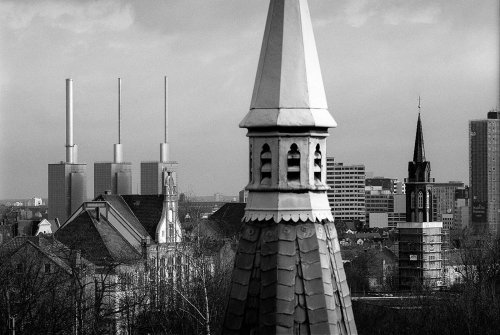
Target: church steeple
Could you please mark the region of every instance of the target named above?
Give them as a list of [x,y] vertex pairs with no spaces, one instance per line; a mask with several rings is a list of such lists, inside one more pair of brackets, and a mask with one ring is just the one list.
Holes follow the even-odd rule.
[[307,1],[305,0],[279,1],[271,0],[267,20],[249,113],[239,125],[244,128],[285,126],[284,127],[306,126],[332,128],[336,127],[336,123],[328,111],[325,93]]
[[418,107],[419,111],[417,123],[413,160],[408,163],[408,177],[406,182],[407,222],[428,222],[432,221],[433,206],[432,201],[432,186],[433,180],[430,176],[431,169],[430,162],[426,160],[425,154],[421,115],[420,111],[421,107],[419,96],[419,103]]
[[243,220],[245,221],[235,261],[229,298],[224,325],[224,334],[274,334],[278,333],[337,334],[345,335],[357,333],[336,230],[326,192],[326,140],[328,129],[337,125],[328,111],[308,7],[307,0],[271,0],[250,109],[240,126],[248,129],[249,145],[249,182],[246,188],[249,192]]
[[[424,162],[425,160],[425,156],[424,141],[422,127],[420,112],[419,112],[416,131],[415,144],[414,149],[413,162]],[[419,106],[420,108],[420,103]]]

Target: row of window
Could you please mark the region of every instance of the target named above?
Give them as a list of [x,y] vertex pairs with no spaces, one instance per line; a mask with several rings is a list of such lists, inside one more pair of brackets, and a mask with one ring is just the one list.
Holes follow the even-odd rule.
[[[290,183],[300,183],[300,167],[301,155],[297,145],[294,142],[290,147],[290,149],[287,154],[287,181]],[[272,153],[268,144],[263,144],[260,156],[260,185],[271,185],[272,175]],[[320,150],[320,146],[318,143],[314,156],[314,178],[317,183],[321,182],[322,178],[322,154]],[[250,155],[250,180],[253,181],[252,170],[252,155]]]
[[[418,194],[417,205],[419,209],[423,208],[423,192],[419,190]],[[413,192],[411,192],[410,198],[411,204],[411,208],[415,208],[415,193]],[[430,201],[430,193],[428,190],[426,195],[427,199],[427,207],[429,207]]]

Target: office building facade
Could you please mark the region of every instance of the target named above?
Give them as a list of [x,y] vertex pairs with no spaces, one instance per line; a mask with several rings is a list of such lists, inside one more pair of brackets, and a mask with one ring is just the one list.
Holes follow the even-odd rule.
[[500,236],[500,112],[496,111],[492,111],[488,113],[488,118],[483,120],[473,120],[469,122],[469,162],[470,194],[470,222],[471,226],[476,233],[489,233],[494,236]]
[[358,221],[365,223],[366,219],[365,198],[365,165],[347,165],[335,162],[333,157],[327,157],[327,172],[326,179],[327,183],[330,188],[327,193],[331,209],[335,220],[348,221]]
[[434,203],[433,204],[434,211],[433,214],[433,221],[443,221],[443,215],[450,217],[447,215],[452,214],[453,216],[454,211],[456,196],[456,190],[464,188],[464,183],[457,181],[451,181],[447,183],[433,183],[432,187],[433,199]]

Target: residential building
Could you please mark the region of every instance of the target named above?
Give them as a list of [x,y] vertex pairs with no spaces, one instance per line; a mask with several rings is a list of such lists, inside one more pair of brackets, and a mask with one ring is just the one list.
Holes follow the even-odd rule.
[[[224,324],[223,334],[274,334],[278,333],[331,334],[357,334],[349,290],[346,279],[336,230],[327,195],[327,163],[326,140],[329,128],[335,127],[336,123],[328,111],[314,39],[313,29],[306,0],[287,0],[283,1],[271,1],[268,14],[250,110],[239,126],[248,129],[249,147],[249,182],[245,189],[249,190],[243,221],[242,234],[235,260]],[[360,188],[364,198],[364,167]],[[364,210],[360,216],[364,222]]]
[[408,177],[406,181],[406,207],[407,211],[406,222],[398,222],[399,238],[399,280],[400,288],[405,290],[418,289],[425,287],[436,287],[441,278],[442,259],[441,252],[442,222],[432,222],[433,204],[433,193],[432,188],[434,181],[430,176],[430,162],[426,160],[424,146],[424,142],[420,112],[418,117],[413,159],[408,164]]
[[34,197],[29,200],[28,201],[28,206],[34,206],[32,207],[40,206],[44,205],[43,202],[42,198]]
[[326,181],[330,189],[327,191],[329,203],[335,220],[348,221],[358,221],[364,224],[366,220],[365,197],[365,165],[345,165],[339,162],[335,162],[333,157],[327,157],[326,164],[327,170]]
[[471,212],[470,213],[470,224],[476,233],[484,233],[488,232],[495,236],[500,236],[500,112],[497,110],[488,113],[487,119],[477,120],[473,120],[469,122],[469,167]]

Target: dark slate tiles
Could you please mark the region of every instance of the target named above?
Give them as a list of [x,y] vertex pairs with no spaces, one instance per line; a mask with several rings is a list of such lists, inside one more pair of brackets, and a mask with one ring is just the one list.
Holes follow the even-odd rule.
[[246,223],[243,228],[234,268],[231,291],[227,308],[224,334],[248,334],[254,331],[261,334],[336,334],[347,335],[356,333],[350,298],[342,262],[336,231],[333,223],[320,224],[309,222],[297,224],[284,222],[277,224],[272,221]]

